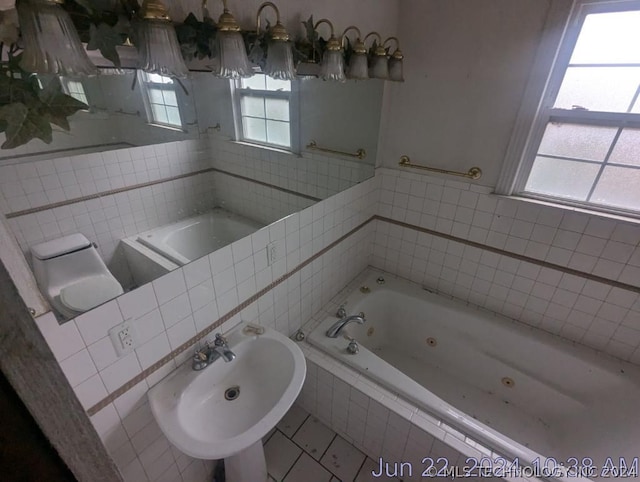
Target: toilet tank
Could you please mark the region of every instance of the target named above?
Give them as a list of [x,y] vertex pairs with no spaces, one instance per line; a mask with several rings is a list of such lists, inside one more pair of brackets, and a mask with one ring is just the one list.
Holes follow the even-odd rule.
[[34,274],[39,286],[50,292],[59,292],[59,289],[74,280],[104,272],[106,268],[97,251],[84,235],[78,233],[36,245],[31,248]]

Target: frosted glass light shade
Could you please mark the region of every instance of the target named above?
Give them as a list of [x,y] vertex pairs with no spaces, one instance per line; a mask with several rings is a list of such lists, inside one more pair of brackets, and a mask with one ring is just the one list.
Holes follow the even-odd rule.
[[391,81],[404,82],[403,69],[403,60],[393,57],[391,57],[388,62],[389,78]]
[[364,80],[369,79],[367,57],[365,53],[359,54],[355,53],[351,56],[349,65],[346,74],[348,79],[360,80]]
[[213,73],[217,76],[225,78],[232,78],[249,77],[254,74],[247,56],[244,41],[240,32],[236,31],[219,31],[216,36],[217,50],[219,56],[219,60]]
[[146,19],[141,22],[139,33],[139,40],[140,68],[146,72],[153,73],[165,76],[183,78],[187,77],[189,72],[184,62],[173,25],[170,21],[155,19]]
[[382,55],[375,55],[372,61],[369,73],[370,77],[379,79],[388,80],[389,78],[389,69],[387,60],[386,56]]
[[346,80],[344,69],[344,59],[341,50],[326,50],[321,63],[321,77],[323,80],[344,81]]
[[292,47],[290,42],[274,40],[269,43],[265,69],[265,74],[275,79],[282,80],[295,80],[295,71],[293,59]]
[[58,4],[51,0],[23,0],[17,3],[17,9],[24,46],[20,67],[26,71],[41,74],[52,74],[72,77],[76,76],[93,75],[97,74],[97,69],[90,60],[80,41],[79,37],[67,12]]

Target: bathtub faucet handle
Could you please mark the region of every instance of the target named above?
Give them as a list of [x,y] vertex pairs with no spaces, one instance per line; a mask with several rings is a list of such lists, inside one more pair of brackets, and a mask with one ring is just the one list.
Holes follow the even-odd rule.
[[340,318],[345,318],[347,315],[345,304],[341,304],[336,314],[337,317]]
[[347,352],[350,354],[355,354],[359,353],[359,346],[357,342],[354,338],[351,338],[347,348]]

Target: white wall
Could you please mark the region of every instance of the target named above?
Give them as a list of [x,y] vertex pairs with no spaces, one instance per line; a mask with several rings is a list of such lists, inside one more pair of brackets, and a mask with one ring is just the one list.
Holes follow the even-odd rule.
[[[250,303],[215,330],[224,332],[240,321],[253,321],[290,335],[326,304],[335,293],[367,265],[372,251],[373,232],[369,223],[327,251],[322,251],[369,219],[376,212],[377,180],[371,179],[277,222],[210,255],[174,271],[135,291],[109,302],[62,325],[50,314],[39,317],[36,321],[83,406],[88,409],[167,356],[157,371],[145,375],[130,389],[93,415],[91,419],[107,448],[128,482],[162,481],[171,482],[205,482],[209,467],[171,448],[152,417],[146,397],[147,390],[180,363],[190,359],[194,346],[185,343],[249,299]],[[141,345],[130,354],[117,359],[107,331],[125,318],[134,318]],[[266,246],[269,241],[281,242],[285,247],[284,257],[267,267]],[[272,286],[257,298],[258,292]]]
[[[376,174],[381,180],[379,215],[412,225],[408,227],[377,221],[373,264],[423,285],[560,336],[605,352],[619,358],[640,365],[640,224],[623,220],[589,215],[572,210],[491,195],[490,189],[473,183],[455,181],[397,170],[383,169]],[[473,246],[464,245],[464,240],[477,244]],[[419,232],[422,227],[430,233]]]
[[384,115],[380,161],[386,167],[396,167],[401,155],[409,155],[414,162],[444,169],[466,171],[473,166],[478,166],[485,172],[479,183],[486,186],[495,185],[541,36],[546,16],[552,1],[565,2],[569,0],[401,0],[398,30],[401,34],[401,44],[404,54],[405,84],[390,83],[387,87],[389,111]]

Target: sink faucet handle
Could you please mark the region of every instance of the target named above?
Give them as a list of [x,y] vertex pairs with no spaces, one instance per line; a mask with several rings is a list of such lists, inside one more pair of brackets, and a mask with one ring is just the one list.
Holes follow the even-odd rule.
[[205,361],[207,360],[207,356],[206,355],[202,350],[196,349],[193,357],[194,361]]
[[339,318],[343,318],[347,316],[347,314],[345,304],[341,304],[336,314],[337,317]]
[[217,346],[223,346],[227,345],[227,341],[220,333],[216,333],[218,334],[215,334],[214,345]]

